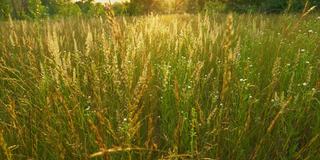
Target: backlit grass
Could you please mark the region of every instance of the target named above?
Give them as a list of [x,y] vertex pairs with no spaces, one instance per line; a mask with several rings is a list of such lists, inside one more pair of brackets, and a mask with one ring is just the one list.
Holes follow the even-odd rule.
[[218,15],[186,15],[152,16],[129,18],[48,20],[36,22],[18,21],[0,22],[0,159],[184,159],[320,159],[320,19],[315,16],[285,15]]

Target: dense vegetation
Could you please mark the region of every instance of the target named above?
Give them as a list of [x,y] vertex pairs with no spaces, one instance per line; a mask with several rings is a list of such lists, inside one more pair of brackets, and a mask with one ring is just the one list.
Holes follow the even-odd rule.
[[0,159],[124,159],[307,159],[320,159],[320,35],[320,17],[308,15],[308,8],[303,15],[233,15],[214,14],[210,16],[204,15],[183,15],[147,16],[115,19],[110,13],[107,18],[91,19],[78,18],[40,21],[10,21],[0,22]]
[[110,9],[117,15],[137,15],[153,13],[161,14],[176,13],[182,13],[186,12],[190,13],[207,12],[223,12],[234,11],[242,13],[253,13],[260,12],[265,13],[300,12],[304,7],[307,2],[313,6],[320,6],[320,0],[226,0],[151,0],[137,0],[125,1],[125,3],[106,4],[94,3],[94,0],[80,0],[75,3],[75,0],[0,0],[0,19],[8,19],[10,16],[15,19],[36,19],[50,17],[63,17],[70,16],[74,17],[81,16],[97,17],[101,16],[105,16]]

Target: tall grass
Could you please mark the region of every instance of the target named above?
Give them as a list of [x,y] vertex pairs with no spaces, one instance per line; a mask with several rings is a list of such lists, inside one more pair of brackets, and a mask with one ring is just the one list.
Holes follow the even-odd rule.
[[1,22],[0,31],[0,159],[238,159],[320,159],[320,153],[320,31],[320,20],[311,15],[300,18],[295,15],[218,15],[203,15],[194,16],[188,15],[150,16],[132,18],[84,19],[49,20],[36,22],[18,21]]

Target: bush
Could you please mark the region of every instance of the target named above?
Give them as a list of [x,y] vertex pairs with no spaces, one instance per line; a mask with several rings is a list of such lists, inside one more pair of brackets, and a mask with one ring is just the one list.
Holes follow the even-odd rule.
[[226,4],[221,2],[216,2],[210,1],[206,3],[204,8],[206,12],[210,13],[211,12],[223,12],[227,10],[227,8]]
[[0,20],[7,19],[8,19],[11,12],[12,12],[12,8],[10,4],[10,0],[2,0],[2,2],[0,4]]

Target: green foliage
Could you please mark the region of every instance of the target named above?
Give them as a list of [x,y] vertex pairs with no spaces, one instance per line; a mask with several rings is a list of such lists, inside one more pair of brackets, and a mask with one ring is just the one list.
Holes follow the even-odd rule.
[[210,1],[206,3],[204,8],[206,12],[210,13],[213,12],[223,12],[227,11],[227,5],[225,3],[214,1]]
[[105,14],[105,9],[103,5],[99,3],[93,3],[93,0],[86,0],[84,1],[80,1],[75,3],[79,6],[79,9],[80,7],[82,13],[87,16],[91,17],[98,16],[104,16]]
[[129,9],[129,3],[114,3],[112,6],[112,10],[114,11],[115,15],[128,15],[128,9],[129,11],[128,7]]
[[[111,7],[116,15],[138,15],[154,13],[161,14],[183,13],[187,12],[192,13],[205,12],[210,13],[234,11],[241,13],[258,13],[256,12],[271,13],[296,12],[301,12],[306,4],[306,0],[263,0],[265,1],[257,0],[227,0],[229,1],[221,0],[133,0],[123,3],[114,3]],[[0,19],[8,19],[9,15],[15,19],[35,19],[50,16],[56,17],[73,16],[77,16],[82,15],[90,17],[95,17],[104,16],[106,11],[104,5],[100,3],[94,3],[94,0],[82,0],[75,3],[70,0],[4,0],[0,2]],[[320,5],[320,0],[309,0],[309,6],[313,5],[318,6]]]
[[[294,12],[301,12],[303,8],[307,1],[305,0],[263,0],[265,1],[257,0],[232,0],[225,3],[229,5],[229,8],[237,11],[244,12],[261,12],[272,13],[289,12],[287,11]],[[309,4],[310,5],[314,5],[319,6],[320,2],[320,0],[311,0]]]
[[60,0],[50,0],[49,3],[48,7],[49,9],[49,14],[52,16],[77,16],[81,15],[81,10],[78,5],[75,4],[70,1]]
[[147,14],[153,12],[161,12],[160,7],[161,9],[161,4],[164,2],[161,0],[131,0],[128,7],[128,13],[132,15],[143,14]]
[[0,3],[0,20],[4,19],[8,19],[10,15],[10,14],[12,11],[12,7],[10,3],[12,1],[8,0],[2,0]]
[[47,15],[47,11],[45,7],[45,6],[42,5],[41,0],[29,0],[28,5],[28,16],[32,18],[38,18],[45,17]]

